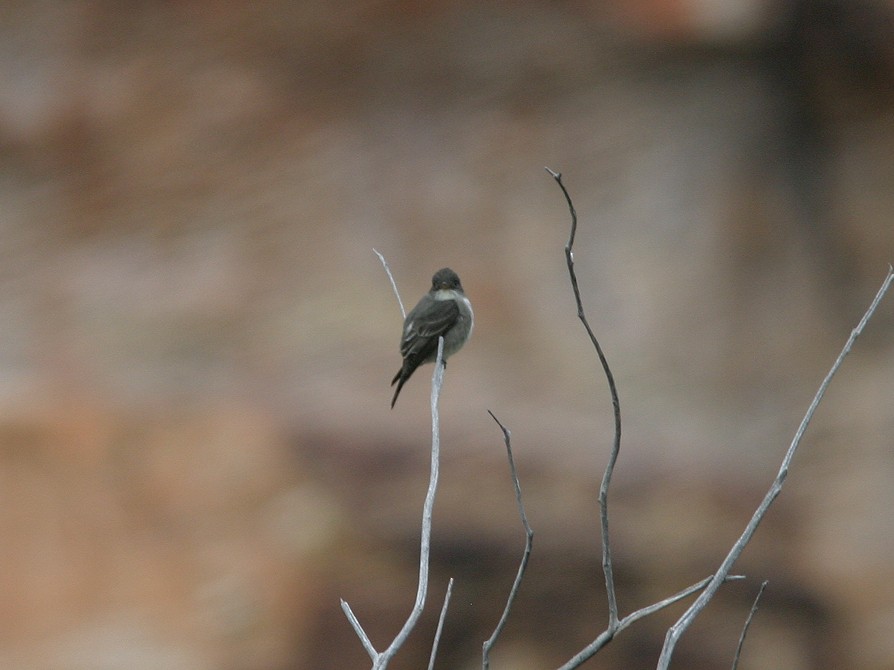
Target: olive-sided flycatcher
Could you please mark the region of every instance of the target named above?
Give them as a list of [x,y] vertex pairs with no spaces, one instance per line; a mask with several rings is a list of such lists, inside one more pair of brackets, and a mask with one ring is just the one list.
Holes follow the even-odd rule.
[[437,361],[439,336],[444,336],[443,359],[446,367],[446,359],[460,349],[470,336],[473,326],[473,311],[469,300],[465,295],[458,275],[449,268],[443,268],[434,274],[430,291],[425,294],[405,318],[400,346],[403,363],[391,383],[397,385],[391,404],[393,408],[402,387],[420,364]]

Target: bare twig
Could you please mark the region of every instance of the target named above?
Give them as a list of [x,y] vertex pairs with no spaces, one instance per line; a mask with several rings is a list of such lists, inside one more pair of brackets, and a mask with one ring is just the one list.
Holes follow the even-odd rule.
[[761,585],[759,590],[755,598],[740,635],[732,665],[730,670],[737,670],[738,665],[741,653],[748,630],[757,611],[760,599],[768,583],[768,580],[764,580]]
[[406,313],[395,281],[389,266],[383,255],[375,249],[373,249],[374,252],[378,257],[389,279],[394,293],[399,305],[403,318],[406,318]]
[[[614,630],[607,629],[592,642],[557,670],[570,670],[577,668],[593,656],[611,641],[613,637],[637,621],[678,602],[702,589],[710,582],[712,578],[708,577],[663,600],[640,609],[621,619]],[[727,577],[725,581],[743,580],[744,576],[735,575]]]
[[789,470],[790,465],[808,426],[831,381],[888,290],[894,278],[894,270],[889,266],[887,275],[871,304],[856,327],[852,331],[846,343],[818,389],[785,455],[777,475],[765,496],[751,518],[742,534],[735,543],[706,588],[675,624],[668,629],[657,667],[661,670],[667,670],[676,644],[685,631],[712,598],[751,538],[773,502],[780,493]]
[[340,600],[343,611],[360,639],[362,644],[370,657],[374,662],[379,654],[375,649],[350,606],[344,599]]
[[438,624],[433,642],[428,669],[433,670],[435,662],[438,647],[451,597],[454,583],[454,579],[450,577],[443,605],[440,614]]
[[577,279],[574,269],[573,247],[577,226],[577,215],[571,198],[563,183],[561,174],[547,167],[547,171],[557,182],[566,200],[571,217],[571,228],[569,238],[565,248],[566,261],[576,303],[578,316],[584,326],[601,362],[610,391],[614,415],[614,440],[599,491],[602,549],[602,564],[606,586],[609,615],[608,631],[614,631],[618,625],[618,607],[616,598],[609,531],[608,514],[608,492],[614,468],[619,454],[621,434],[621,419],[619,398],[613,375],[603,351],[585,315]]
[[482,657],[484,670],[489,669],[489,653],[504,628],[513,604],[516,598],[531,555],[534,533],[528,522],[522,498],[519,480],[511,448],[511,433],[496,417],[489,409],[488,412],[500,428],[503,434],[509,462],[518,508],[526,536],[525,547],[516,577],[510,591],[505,608],[493,633],[489,639],[483,643],[483,650]]

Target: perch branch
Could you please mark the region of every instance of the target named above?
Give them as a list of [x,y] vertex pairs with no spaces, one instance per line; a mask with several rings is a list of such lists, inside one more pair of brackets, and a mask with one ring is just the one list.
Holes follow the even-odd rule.
[[[415,603],[407,620],[390,645],[383,652],[377,652],[347,602],[342,600],[340,605],[373,662],[372,670],[384,670],[392,658],[404,643],[417,623],[423,611],[428,587],[431,530],[433,507],[439,476],[439,458],[440,446],[438,405],[442,386],[445,366],[443,357],[444,339],[442,335],[439,340],[432,381],[431,397],[432,431],[431,462],[430,480],[423,508],[420,555],[419,579]],[[403,313],[403,304],[389,268],[384,258],[379,252],[374,250],[386,270]]]
[[418,589],[414,606],[405,624],[388,648],[383,651],[373,665],[373,670],[382,670],[387,667],[389,661],[404,643],[420,618],[424,607],[428,586],[430,546],[433,506],[439,478],[439,453],[440,449],[438,404],[444,375],[443,354],[444,339],[442,335],[439,339],[438,351],[432,380],[431,401],[432,425],[432,440],[430,481],[423,508]]

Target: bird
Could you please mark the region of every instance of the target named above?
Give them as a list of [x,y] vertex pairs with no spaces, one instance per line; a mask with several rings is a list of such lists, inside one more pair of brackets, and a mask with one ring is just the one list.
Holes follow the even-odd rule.
[[391,386],[397,385],[391,404],[392,410],[403,386],[413,373],[422,364],[437,360],[439,337],[444,336],[442,359],[446,367],[446,359],[455,353],[465,344],[472,332],[474,321],[472,306],[465,294],[459,276],[451,268],[442,268],[433,275],[431,288],[405,317],[400,344],[400,352],[403,358],[401,367],[391,382]]

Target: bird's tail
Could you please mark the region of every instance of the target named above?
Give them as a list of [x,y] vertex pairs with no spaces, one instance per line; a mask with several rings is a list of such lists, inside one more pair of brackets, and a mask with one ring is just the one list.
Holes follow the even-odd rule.
[[399,394],[404,384],[411,374],[405,374],[404,366],[400,369],[392,380],[391,384],[393,387],[396,382],[398,384],[391,402],[391,408],[393,409]]

